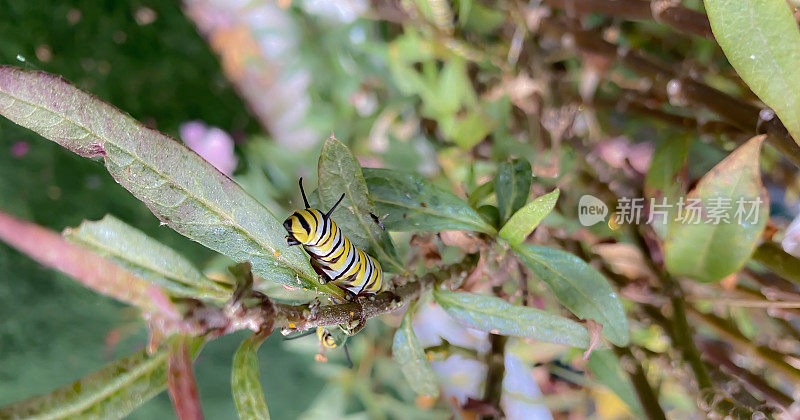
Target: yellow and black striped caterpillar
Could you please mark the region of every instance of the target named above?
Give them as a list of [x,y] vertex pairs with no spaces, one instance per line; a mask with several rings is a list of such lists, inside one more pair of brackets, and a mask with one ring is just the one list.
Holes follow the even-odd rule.
[[380,264],[372,257],[354,246],[330,217],[334,210],[342,201],[344,193],[327,213],[310,208],[300,177],[299,185],[304,202],[306,208],[295,212],[284,221],[283,225],[288,232],[287,241],[289,246],[302,245],[311,257],[312,266],[318,274],[322,276],[325,282],[331,281],[354,297],[378,293],[382,286],[382,274]]

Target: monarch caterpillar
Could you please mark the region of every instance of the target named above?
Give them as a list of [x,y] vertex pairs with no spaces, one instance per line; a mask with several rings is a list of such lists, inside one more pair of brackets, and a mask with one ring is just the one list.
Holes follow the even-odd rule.
[[331,282],[355,297],[378,293],[382,287],[382,273],[380,264],[371,256],[354,246],[330,217],[334,210],[342,201],[344,193],[327,213],[311,208],[304,191],[301,177],[299,185],[306,208],[295,212],[282,223],[288,234],[286,238],[289,246],[302,245],[311,257],[312,268],[322,276],[325,283]]

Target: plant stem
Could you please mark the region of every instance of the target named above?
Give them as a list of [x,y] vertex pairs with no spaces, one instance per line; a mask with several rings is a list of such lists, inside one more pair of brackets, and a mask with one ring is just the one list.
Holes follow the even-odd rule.
[[704,353],[711,363],[722,368],[740,380],[752,389],[756,390],[768,400],[784,409],[788,409],[793,402],[792,397],[773,387],[766,382],[762,377],[755,374],[748,370],[738,366],[731,360],[727,348],[721,343],[717,343],[705,340],[700,342]]
[[163,328],[165,333],[180,332],[197,336],[207,334],[217,336],[245,329],[256,331],[281,327],[284,333],[302,331],[321,326],[348,324],[354,321],[361,321],[398,310],[418,297],[424,288],[429,288],[441,283],[462,281],[478,261],[478,254],[469,254],[460,262],[422,276],[398,288],[393,292],[383,292],[375,296],[360,298],[354,301],[323,306],[306,304],[302,305],[289,305],[275,302],[259,292],[253,291],[240,291],[223,308],[208,306],[199,301],[192,301],[193,306],[182,321],[169,324]]
[[660,405],[656,394],[650,385],[640,361],[635,357],[628,347],[618,347],[614,346],[613,350],[620,359],[620,363],[624,366],[632,366],[634,370],[630,371],[626,370],[629,375],[634,386],[635,391],[647,418],[651,420],[666,420],[666,416]]
[[800,382],[800,371],[787,363],[784,359],[782,354],[768,347],[754,343],[746,337],[734,326],[730,322],[715,315],[700,312],[693,308],[690,308],[691,315],[700,320],[713,329],[730,343],[744,352],[752,353],[760,358],[767,364],[791,381],[796,382]]
[[660,23],[670,26],[681,32],[714,40],[710,24],[706,15],[681,6],[672,1],[658,0],[651,2],[636,0],[544,0],[543,3],[551,7],[562,9],[570,13],[585,15],[597,13],[629,20],[646,20],[653,19]]
[[486,385],[484,395],[484,401],[497,409],[498,413],[502,412],[500,406],[500,401],[503,389],[502,385],[505,372],[505,346],[509,337],[502,335],[490,334],[489,336],[491,347],[489,354],[487,356],[487,372]]
[[665,64],[636,50],[624,49],[604,40],[600,31],[584,30],[574,21],[561,19],[551,19],[541,22],[541,29],[555,34],[568,35],[575,48],[586,53],[597,54],[613,61],[618,61],[640,75],[652,79],[654,85],[666,88],[667,97],[683,102],[688,106],[699,106],[716,113],[725,120],[748,134],[765,133],[769,143],[787,157],[795,166],[800,166],[800,147],[788,133],[782,123],[768,110],[762,110],[753,105],[688,77],[682,77],[674,70]]

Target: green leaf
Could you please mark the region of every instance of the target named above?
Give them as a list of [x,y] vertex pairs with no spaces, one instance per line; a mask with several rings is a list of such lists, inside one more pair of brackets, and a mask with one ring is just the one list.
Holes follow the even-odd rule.
[[645,179],[644,191],[646,197],[659,199],[664,197],[672,199],[683,193],[683,180],[681,174],[687,163],[692,137],[688,135],[682,135],[675,138],[666,139],[658,146],[654,152],[652,160]]
[[21,125],[29,128],[82,156],[103,158],[107,168],[115,180],[146,204],[157,217],[180,233],[239,262],[250,261],[255,273],[264,278],[296,287],[299,281],[307,288],[318,288],[329,293],[340,294],[333,285],[319,286],[315,273],[301,249],[287,247],[283,226],[271,213],[238,185],[181,143],[147,127],[110,105],[78,89],[58,76],[36,71],[27,71],[3,65],[0,69],[0,114]]
[[[672,139],[665,139],[655,151],[645,179],[644,191],[647,198],[654,200],[657,205],[662,204],[665,198],[667,204],[674,206],[677,201],[686,191],[685,169],[687,162],[692,141],[692,137],[688,135],[682,135]],[[672,219],[674,207],[669,207],[665,219],[656,219],[651,225],[660,237],[666,237],[668,225],[668,221]]]
[[86,221],[76,228],[66,228],[62,234],[71,241],[80,244],[113,261],[137,275],[167,290],[176,296],[224,300],[230,295],[229,291],[204,276],[185,258],[170,248],[149,237],[139,230],[110,215],[106,215],[103,219],[94,222]]
[[420,395],[426,395],[434,398],[438,398],[439,390],[436,377],[425,352],[420,343],[413,329],[412,322],[412,318],[415,311],[415,306],[413,303],[406,312],[400,327],[396,330],[393,341],[392,354],[395,360],[399,363],[404,376],[413,390]]
[[469,206],[473,208],[477,208],[481,201],[490,196],[494,192],[495,184],[495,179],[488,181],[474,189],[469,195],[467,202]]
[[520,258],[542,281],[546,282],[562,304],[581,319],[593,319],[603,325],[602,334],[612,342],[620,346],[626,345],[629,340],[628,324],[624,310],[617,294],[612,288],[604,276],[581,259],[569,253],[552,248],[522,244],[514,247],[514,251]]
[[320,155],[318,171],[319,186],[318,190],[321,203],[325,212],[334,205],[344,192],[345,197],[333,214],[332,218],[356,246],[378,259],[385,271],[396,272],[406,272],[398,256],[391,239],[386,231],[382,230],[372,218],[371,214],[377,215],[378,211],[368,195],[368,188],[358,161],[347,146],[331,136],[324,144]]
[[[769,216],[769,197],[761,182],[759,167],[759,150],[766,136],[757,136],[746,142],[708,172],[687,196],[686,201],[700,200],[700,223],[695,224],[690,212],[684,209],[685,221],[675,221],[670,225],[665,247],[665,261],[667,269],[674,275],[685,276],[704,282],[717,281],[739,270],[750,257],[759,241]],[[727,218],[727,223],[723,218],[717,223],[707,217],[714,211]]]
[[450,128],[444,129],[448,133],[448,137],[452,137],[452,141],[462,148],[468,150],[472,148],[482,141],[491,131],[494,126],[494,122],[488,117],[477,111],[468,111],[466,116],[454,118],[451,123],[446,125]]
[[512,245],[516,245],[522,243],[525,239],[553,209],[560,194],[560,189],[555,190],[542,196],[538,197],[514,213],[499,232],[500,236]]
[[631,383],[628,377],[623,371],[618,359],[612,350],[596,349],[591,353],[587,367],[594,375],[598,381],[607,387],[619,397],[630,408],[632,413],[638,418],[643,418],[643,412],[641,404]]
[[457,57],[452,57],[445,62],[441,71],[438,76],[438,79],[429,95],[425,95],[426,102],[426,106],[431,107],[432,115],[439,118],[448,117],[456,113],[471,95],[474,95],[471,82],[467,74],[466,62],[462,59]]
[[800,60],[800,30],[789,6],[785,1],[777,0],[764,1],[748,0],[705,0],[704,2],[714,36],[731,64],[740,76],[758,97],[774,110],[796,141],[800,143]]
[[500,217],[501,223],[505,222],[512,214],[525,205],[528,199],[529,194],[532,181],[532,171],[530,163],[526,159],[519,158],[511,161],[500,164],[497,172],[495,189]]
[[454,319],[465,326],[492,333],[512,336],[529,338],[540,341],[567,345],[580,348],[588,348],[590,341],[590,336],[588,330],[580,324],[563,317],[537,309],[521,306],[513,305],[497,297],[460,292],[453,292],[442,290],[435,290],[434,297],[438,304]]
[[[58,419],[76,418],[87,419],[116,419],[124,417],[165,389],[167,385],[167,365],[168,353],[165,348],[149,356],[144,350],[111,363],[99,370],[71,384],[65,386],[45,395],[14,403],[0,409],[0,418],[35,418]],[[202,339],[192,339],[190,346],[191,353],[196,356],[202,345]]]
[[494,206],[489,204],[478,206],[477,211],[482,218],[488,223],[493,226],[500,226],[500,214],[498,208]]
[[377,206],[377,216],[389,215],[382,221],[390,231],[406,231],[425,230],[429,231],[470,230],[493,233],[494,229],[485,222],[478,214],[461,199],[452,193],[434,186],[420,176],[415,174],[385,169],[364,168],[363,173],[369,189],[370,196]]
[[235,402],[240,419],[269,419],[269,413],[260,382],[257,353],[258,349],[268,335],[262,332],[254,334],[242,342],[234,356],[232,370],[232,390]]

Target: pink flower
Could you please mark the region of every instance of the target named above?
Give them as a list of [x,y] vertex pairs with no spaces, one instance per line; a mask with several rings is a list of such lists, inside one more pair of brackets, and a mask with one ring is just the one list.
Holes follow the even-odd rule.
[[14,157],[20,158],[26,155],[30,151],[30,146],[27,142],[23,141],[16,141],[11,147],[11,152]]
[[237,166],[237,159],[234,153],[234,142],[230,135],[223,130],[217,127],[207,125],[201,121],[190,121],[182,124],[179,129],[181,138],[185,144],[223,173],[230,176]]

